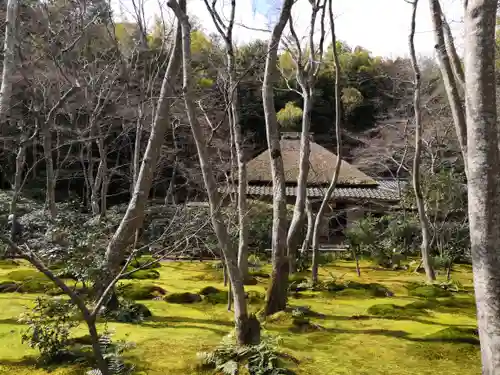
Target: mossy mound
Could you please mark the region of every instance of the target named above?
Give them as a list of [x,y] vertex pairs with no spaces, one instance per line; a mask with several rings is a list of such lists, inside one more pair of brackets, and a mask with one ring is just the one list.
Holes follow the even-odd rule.
[[305,282],[308,280],[306,276],[302,275],[297,273],[298,274],[293,274],[289,275],[289,284],[295,283],[298,284]]
[[164,298],[166,302],[173,303],[181,304],[185,304],[194,303],[202,301],[202,299],[201,295],[193,293],[185,292],[181,293],[173,293],[168,295]]
[[9,293],[16,292],[20,290],[20,286],[16,283],[11,281],[2,281],[4,282],[0,282],[0,293]]
[[133,300],[150,300],[166,294],[166,291],[162,288],[156,285],[150,284],[139,284],[132,283],[121,286],[118,290],[118,294],[126,299]]
[[408,354],[415,358],[421,358],[427,360],[440,361],[444,360],[459,363],[463,363],[464,360],[479,360],[479,355],[480,351],[478,334],[476,329],[459,327],[448,327],[432,334],[428,335],[407,347]]
[[140,303],[129,303],[127,302],[116,310],[110,311],[105,314],[108,319],[111,319],[117,322],[128,323],[136,323],[140,322],[144,319],[152,316],[151,311],[144,305]]
[[10,269],[18,267],[20,264],[20,263],[12,259],[1,259],[0,262],[0,268],[3,269]]
[[244,285],[257,285],[258,283],[258,282],[257,278],[253,277],[248,277],[243,281]]
[[22,270],[16,270],[8,273],[7,276],[9,279],[15,281],[18,286],[17,292],[26,293],[43,293],[54,288],[55,286],[43,273],[33,270],[26,269]]
[[123,278],[126,279],[134,279],[139,280],[154,279],[158,279],[160,278],[160,274],[157,270],[151,269],[147,269],[143,270],[139,270],[134,272],[127,276]]
[[19,281],[19,282],[31,280],[36,279],[45,280],[49,280],[44,274],[38,271],[27,269],[21,269],[23,270],[18,270],[12,271],[7,274],[7,278],[14,281]]
[[443,297],[448,297],[453,294],[448,290],[446,290],[436,285],[426,285],[420,284],[410,283],[406,285],[409,296],[425,298],[431,299]]
[[425,336],[425,341],[453,342],[460,343],[466,343],[474,345],[479,345],[479,335],[477,329],[470,328],[456,327],[448,327],[432,334]]
[[364,297],[368,298],[373,297],[390,297],[394,294],[387,288],[384,285],[376,283],[366,283],[366,284],[353,281],[348,281],[344,283],[329,282],[323,285],[325,290],[338,296],[355,297]]
[[367,313],[372,316],[390,319],[406,319],[421,315],[426,315],[425,310],[420,310],[406,306],[400,306],[392,304],[376,304],[367,309]]
[[211,294],[213,294],[221,292],[222,291],[217,288],[212,286],[209,286],[202,288],[199,293],[201,295],[205,296]]

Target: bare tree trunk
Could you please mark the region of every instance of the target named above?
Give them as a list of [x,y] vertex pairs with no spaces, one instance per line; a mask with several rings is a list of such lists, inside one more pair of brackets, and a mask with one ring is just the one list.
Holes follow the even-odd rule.
[[498,251],[500,247],[500,162],[498,143],[498,135],[495,76],[495,30],[497,7],[497,0],[467,0],[465,14],[465,52],[464,56],[466,97],[468,166],[468,202],[471,248],[480,343],[481,343],[482,375],[496,375],[500,373],[500,259]]
[[341,102],[340,79],[340,64],[338,56],[338,52],[336,46],[336,39],[335,26],[332,8],[332,0],[328,0],[328,6],[332,37],[332,45],[335,67],[335,111],[336,113],[335,122],[337,156],[337,160],[333,176],[330,184],[324,197],[316,217],[313,230],[312,243],[313,252],[312,259],[312,268],[311,277],[314,284],[318,283],[319,253],[319,230],[326,208],[329,203],[334,190],[336,186],[340,170],[342,158],[341,141]]
[[163,144],[166,131],[171,127],[170,116],[170,109],[172,105],[174,93],[174,84],[177,77],[181,61],[181,34],[180,25],[178,25],[175,38],[175,43],[170,56],[166,72],[163,81],[154,121],[151,130],[146,149],[142,160],[137,182],[126,212],[117,230],[110,241],[107,248],[105,258],[106,266],[109,271],[107,277],[111,277],[116,274],[125,255],[125,249],[130,243],[136,231],[142,224],[143,217],[145,208],[151,187],[154,173],[162,144]]
[[430,7],[436,44],[435,47],[440,69],[451,110],[460,147],[463,157],[466,174],[467,172],[467,142],[465,114],[461,98],[459,93],[457,84],[450,59],[446,45],[454,42],[449,39],[445,41],[442,16],[443,15],[439,0],[430,0]]
[[42,130],[43,146],[44,150],[44,154],[46,169],[46,203],[48,207],[51,218],[54,219],[57,215],[57,209],[55,199],[55,176],[53,164],[52,147],[52,139],[51,132],[50,123],[46,121],[43,125]]
[[307,197],[307,185],[310,163],[309,159],[310,153],[310,146],[309,131],[311,122],[310,118],[312,107],[312,98],[308,88],[305,88],[303,95],[304,102],[303,107],[302,132],[301,136],[299,156],[299,174],[297,184],[297,192],[293,215],[288,232],[287,239],[287,248],[288,252],[290,273],[296,273],[296,252],[298,244],[299,236],[304,226],[305,216],[305,209]]
[[293,0],[285,0],[280,15],[278,22],[273,29],[268,46],[262,90],[264,112],[266,125],[267,141],[271,159],[271,168],[273,183],[273,215],[272,238],[272,270],[271,281],[267,291],[265,314],[270,315],[286,308],[289,270],[289,265],[285,254],[286,246],[286,200],[284,167],[280,144],[280,135],[275,108],[273,86],[277,77],[277,56],[278,48],[283,31],[290,17]]
[[222,18],[215,7],[216,1],[212,1],[212,4],[205,0],[205,4],[220,35],[223,39],[225,43],[226,51],[227,72],[229,81],[227,97],[230,104],[230,112],[231,134],[234,138],[234,142],[238,169],[238,176],[237,205],[239,228],[238,265],[244,280],[248,278],[248,221],[247,217],[248,213],[247,202],[247,174],[246,163],[243,144],[243,131],[241,125],[240,114],[239,84],[236,73],[235,55],[233,41],[233,32],[236,8],[236,0],[231,0],[231,12],[227,26],[222,20]]
[[10,101],[12,93],[12,80],[16,68],[15,57],[16,53],[15,49],[16,37],[16,21],[18,13],[18,0],[8,0],[7,4],[5,24],[6,22],[5,30],[5,34],[3,54],[3,61],[2,80],[0,88],[0,122],[4,121],[10,109]]
[[260,326],[255,327],[255,319],[251,319],[248,315],[243,281],[241,273],[238,267],[237,255],[235,249],[231,247],[231,242],[221,209],[221,201],[213,171],[210,164],[208,151],[205,142],[205,136],[196,116],[194,101],[192,97],[192,91],[191,80],[192,76],[191,57],[191,26],[185,10],[185,1],[181,0],[179,5],[176,0],[169,0],[168,4],[174,11],[181,24],[182,30],[183,85],[184,100],[188,117],[198,154],[200,166],[209,200],[212,222],[219,244],[225,257],[234,303],[235,329],[238,343],[242,345],[259,343],[260,339]]
[[413,180],[413,185],[421,229],[422,237],[421,249],[423,265],[428,279],[431,282],[436,279],[430,255],[430,225],[426,210],[420,182],[420,170],[422,143],[421,137],[423,128],[421,118],[421,75],[416,56],[414,41],[418,0],[413,0],[413,5],[411,24],[411,31],[409,37],[409,46],[412,64],[415,76],[414,85],[414,102],[415,124],[415,149],[413,163],[413,170],[412,174]]
[[307,220],[307,230],[305,238],[303,242],[301,251],[303,256],[305,260],[307,260],[308,254],[311,244],[313,230],[314,222],[314,217],[312,209],[312,205],[309,199],[306,199],[305,209]]
[[24,135],[21,140],[16,157],[15,172],[13,194],[11,202],[9,211],[12,216],[11,222],[12,222],[10,238],[11,238],[11,241],[15,242],[16,233],[17,211],[17,204],[19,197],[21,193],[21,189],[23,180],[23,172],[25,163],[26,155],[26,140]]

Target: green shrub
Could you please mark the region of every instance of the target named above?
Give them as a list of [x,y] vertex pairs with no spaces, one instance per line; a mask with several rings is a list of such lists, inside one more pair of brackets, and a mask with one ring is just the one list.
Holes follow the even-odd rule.
[[170,303],[177,303],[181,304],[186,303],[191,303],[200,302],[202,299],[201,295],[193,293],[185,292],[181,293],[174,293],[170,294],[165,297],[165,301],[169,302]]
[[166,294],[166,291],[162,288],[156,285],[150,284],[141,284],[131,283],[118,287],[118,294],[125,299],[132,300],[149,300]]
[[147,269],[143,270],[140,270],[136,271],[131,274],[123,278],[126,279],[135,279],[139,280],[154,279],[158,279],[160,278],[160,274],[157,270],[151,269]]
[[388,297],[393,296],[393,293],[387,288],[381,284],[375,283],[369,283],[365,284],[354,281],[349,281],[342,283],[338,283],[333,280],[323,284],[323,287],[326,291],[334,293],[338,296],[368,297]]
[[426,336],[425,339],[429,341],[457,342],[458,343],[467,343],[475,345],[479,345],[479,337],[477,329],[457,327],[448,327],[432,334]]
[[144,305],[130,300],[122,299],[119,302],[119,308],[104,312],[104,316],[110,319],[114,320],[118,322],[129,323],[138,323],[142,322],[146,318],[151,317],[152,315],[151,311]]
[[[204,300],[209,303],[216,304],[227,304],[228,302],[228,297],[229,295],[227,291],[220,291],[216,293],[212,293],[205,295],[205,296]],[[197,302],[196,300],[192,302]]]
[[28,328],[22,334],[22,342],[27,342],[31,348],[35,348],[39,350],[43,362],[52,362],[62,354],[67,349],[69,342],[69,337],[71,329],[79,325],[78,321],[74,319],[75,313],[72,303],[66,300],[43,298],[36,299],[34,308],[20,318],[20,322],[27,325]]

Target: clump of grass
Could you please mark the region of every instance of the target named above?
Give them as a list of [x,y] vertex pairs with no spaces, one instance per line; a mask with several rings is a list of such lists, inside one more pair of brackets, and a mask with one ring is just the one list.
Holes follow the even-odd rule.
[[150,300],[155,298],[166,294],[166,291],[162,288],[156,285],[152,284],[141,284],[131,283],[118,287],[118,294],[124,298],[130,300]]
[[7,277],[11,280],[15,281],[18,287],[16,290],[17,292],[26,293],[43,293],[49,290],[54,288],[54,284],[42,273],[34,270],[25,269],[23,270],[18,270],[12,271],[7,274]]
[[211,294],[219,293],[221,291],[217,288],[212,286],[206,286],[200,290],[199,294],[205,296]]
[[260,303],[264,301],[265,300],[265,296],[264,294],[257,291],[249,291],[247,292],[246,293],[246,297],[249,303],[254,304]]
[[0,293],[9,293],[16,292],[20,290],[20,286],[16,283],[11,281],[2,281],[4,282],[0,282]]
[[0,268],[3,269],[10,269],[18,267],[20,264],[20,263],[12,259],[3,259],[1,260],[0,261]]
[[181,292],[183,293],[174,293],[170,294],[165,297],[165,301],[170,302],[168,303],[187,304],[199,302],[202,300],[202,299],[201,295],[193,293],[185,292]]
[[373,297],[389,297],[394,295],[388,288],[381,284],[375,283],[361,283],[353,281],[349,281],[342,283],[338,283],[335,281],[329,281],[322,286],[325,290],[338,296],[360,297],[364,297],[368,298]]
[[[220,291],[216,293],[212,293],[205,295],[205,296],[204,300],[209,303],[216,304],[227,304],[229,296],[228,292],[226,291]],[[198,301],[193,301],[196,302]]]

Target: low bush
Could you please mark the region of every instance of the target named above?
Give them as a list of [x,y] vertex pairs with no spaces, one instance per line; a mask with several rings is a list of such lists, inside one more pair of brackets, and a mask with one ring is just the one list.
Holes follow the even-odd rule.
[[164,298],[166,302],[173,303],[182,304],[187,303],[185,304],[200,302],[202,299],[201,295],[193,293],[185,292],[181,293],[173,293],[168,295]]
[[244,285],[256,285],[258,284],[258,280],[254,277],[250,277],[252,276],[248,277],[244,280]]
[[154,279],[158,279],[160,278],[160,274],[157,270],[151,269],[146,269],[144,270],[139,270],[132,273],[124,277],[124,279],[135,279],[139,280]]
[[9,293],[16,292],[20,290],[20,286],[14,282],[10,281],[2,281],[4,282],[0,282],[0,293]]
[[18,270],[12,271],[7,274],[7,278],[14,281],[19,281],[19,282],[32,280],[34,279],[45,280],[49,281],[49,279],[42,273],[38,271],[27,269],[21,269],[23,270]]
[[267,272],[261,271],[250,271],[249,274],[249,276],[256,278],[270,278],[270,276]]
[[129,323],[138,323],[142,322],[146,318],[153,316],[151,312],[145,305],[131,301],[133,300],[120,299],[119,304],[119,308],[107,311],[103,315],[108,319],[113,320],[118,322]]
[[333,293],[338,296],[368,297],[390,297],[394,294],[387,288],[384,285],[376,283],[369,283],[365,284],[354,281],[349,281],[341,283],[337,283],[336,281],[330,281],[323,284],[323,288],[327,291]]
[[150,300],[166,294],[165,290],[159,286],[152,284],[141,284],[132,283],[128,284],[122,285],[118,288],[118,294],[125,299],[132,300]]
[[[227,304],[228,302],[228,297],[229,295],[227,291],[218,291],[220,292],[212,293],[205,295],[204,300],[209,303],[216,304]],[[196,301],[195,301],[193,302],[198,302]]]

